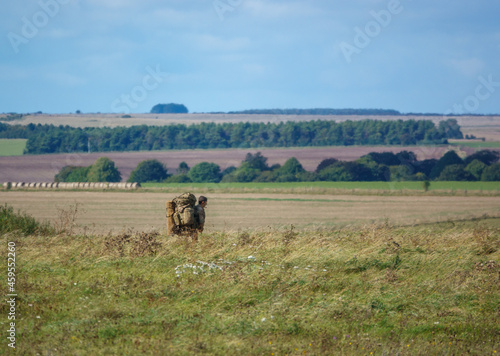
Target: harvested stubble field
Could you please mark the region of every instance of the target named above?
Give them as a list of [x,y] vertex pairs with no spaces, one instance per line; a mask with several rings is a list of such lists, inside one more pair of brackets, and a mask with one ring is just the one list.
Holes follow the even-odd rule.
[[[276,228],[293,225],[299,228],[317,229],[385,222],[406,225],[442,221],[467,219],[485,216],[500,216],[500,199],[496,196],[452,196],[448,195],[438,196],[419,193],[407,195],[322,194],[294,193],[227,193],[223,191],[214,191],[204,190],[200,192],[193,191],[197,196],[202,193],[210,199],[207,211],[207,232],[211,233],[255,229]],[[165,203],[183,192],[165,192],[158,190],[129,192],[77,191],[0,191],[0,203],[5,203],[30,214],[38,219],[59,223],[61,212],[74,210],[78,206],[78,211],[73,214],[73,222],[78,225],[78,231],[89,233],[106,233],[110,231],[118,232],[130,228],[141,231],[163,231],[165,227]]]
[[[14,241],[16,245],[17,301],[17,353],[48,355],[194,355],[495,355],[500,349],[499,219],[397,228],[386,224],[340,229],[299,231],[292,228],[226,233],[208,232],[195,244],[181,237],[168,238],[157,233],[124,233],[100,236],[83,235],[26,236],[10,233],[0,236],[2,246]],[[3,316],[7,315],[8,307],[4,302],[0,308]],[[0,352],[8,349],[6,339],[0,345]]]

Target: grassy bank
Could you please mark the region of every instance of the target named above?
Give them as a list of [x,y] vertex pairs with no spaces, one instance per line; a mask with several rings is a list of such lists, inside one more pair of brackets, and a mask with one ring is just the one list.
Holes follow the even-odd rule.
[[[499,232],[498,219],[480,221],[401,227],[370,225],[358,229],[320,230],[270,229],[201,235],[198,243],[180,237],[170,238],[154,233],[125,233],[105,236],[57,236],[45,237],[5,234],[1,237],[3,246],[9,241],[16,241],[18,310],[17,333],[19,354],[145,354],[286,355],[321,354],[376,355],[457,354],[494,355],[500,348]],[[8,306],[3,303],[2,314],[6,317]],[[0,350],[7,350],[5,339],[0,346]]]
[[24,149],[25,149],[27,140],[25,139],[0,139],[0,156],[18,156],[23,155]]

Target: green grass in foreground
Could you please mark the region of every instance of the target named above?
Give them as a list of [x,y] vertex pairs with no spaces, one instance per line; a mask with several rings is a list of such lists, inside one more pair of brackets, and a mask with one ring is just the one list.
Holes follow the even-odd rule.
[[[320,191],[325,190],[345,190],[349,191],[358,190],[375,190],[389,192],[395,192],[405,190],[423,191],[423,182],[410,181],[412,182],[301,182],[279,183],[177,183],[173,184],[159,183],[142,183],[141,186],[145,188],[158,188],[178,190],[185,190],[191,188],[195,190],[205,189],[206,190],[243,191],[247,190],[251,191],[260,190],[269,191],[278,190],[291,191],[293,190],[306,192],[316,190]],[[500,182],[455,182],[433,181],[430,186],[429,191],[465,191],[496,191],[500,190]]]
[[[101,355],[105,354],[240,355],[371,355],[455,355],[459,354],[492,355],[500,351],[500,286],[499,282],[500,229],[485,221],[446,223],[414,227],[368,226],[356,229],[296,231],[292,228],[285,230],[269,230],[201,235],[199,242],[193,243],[187,238],[162,236],[156,233],[124,233],[113,236],[60,236],[48,237],[3,235],[1,244],[6,247],[8,241],[16,241],[17,305],[17,353],[22,354]],[[2,315],[7,316],[8,304],[2,303]],[[0,351],[8,350],[5,338],[0,345]]]
[[0,156],[16,156],[23,155],[23,152],[26,146],[27,139],[0,139]]

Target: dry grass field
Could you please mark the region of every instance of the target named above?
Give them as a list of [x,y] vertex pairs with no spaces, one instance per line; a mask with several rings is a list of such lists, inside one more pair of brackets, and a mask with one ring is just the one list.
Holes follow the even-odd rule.
[[[293,225],[299,229],[308,230],[336,228],[351,225],[359,226],[366,224],[387,222],[406,225],[442,221],[466,219],[484,216],[500,216],[500,201],[499,197],[477,196],[394,196],[372,195],[313,195],[301,194],[219,193],[202,193],[209,197],[206,232],[211,233],[246,230],[277,229]],[[165,202],[175,197],[174,193],[150,192],[105,192],[51,191],[1,191],[0,196],[0,203],[9,205],[26,212],[36,218],[63,225],[70,217],[62,215],[77,206],[78,210],[75,221],[80,232],[101,234],[111,232],[117,233],[128,228],[140,231],[165,231]],[[194,192],[197,196],[201,193]]]

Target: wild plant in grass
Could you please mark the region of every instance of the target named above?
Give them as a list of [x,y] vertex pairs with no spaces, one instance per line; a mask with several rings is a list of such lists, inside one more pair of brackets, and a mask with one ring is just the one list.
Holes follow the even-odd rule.
[[42,235],[49,235],[55,232],[54,228],[47,222],[39,222],[33,217],[20,211],[16,213],[12,207],[6,204],[4,206],[0,206],[0,234],[3,234],[11,232],[17,232],[26,235],[33,235],[37,234]]
[[54,226],[58,234],[65,234],[70,236],[73,235],[75,227],[77,226],[76,222],[78,215],[82,209],[80,203],[76,202],[72,205],[67,208],[57,208],[58,212],[58,217],[54,222]]

